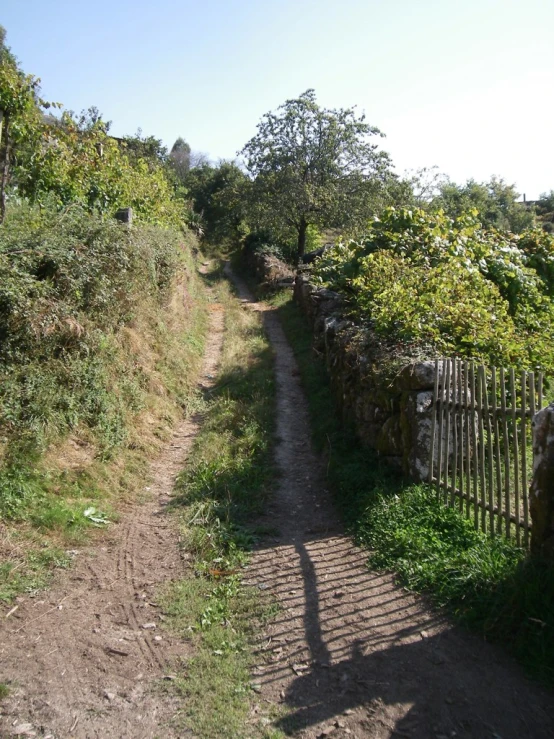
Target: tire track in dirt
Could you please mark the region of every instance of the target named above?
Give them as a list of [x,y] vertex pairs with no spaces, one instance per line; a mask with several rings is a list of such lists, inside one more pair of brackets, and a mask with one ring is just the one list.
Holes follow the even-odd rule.
[[[201,413],[179,424],[160,457],[151,463],[149,478],[145,483],[148,500],[141,505],[127,506],[118,524],[112,524],[101,542],[77,552],[71,571],[59,575],[53,588],[36,598],[23,598],[13,616],[0,620],[0,679],[12,683],[11,695],[0,704],[0,736],[38,736],[59,739],[70,737],[97,739],[171,737],[188,735],[181,730],[175,735],[170,723],[179,706],[179,701],[154,688],[154,683],[177,662],[189,656],[187,645],[159,628],[164,618],[153,600],[160,585],[178,577],[183,568],[176,529],[165,516],[165,508],[170,499],[175,479],[182,468],[201,421]],[[200,383],[201,390],[212,387],[221,352],[224,324],[224,314],[221,304],[211,303],[210,324]]]
[[277,434],[276,461],[280,476],[278,488],[263,522],[279,533],[261,544],[252,559],[245,582],[273,594],[281,611],[262,636],[253,678],[260,686],[259,704],[253,708],[251,722],[264,713],[263,703],[280,704],[285,715],[274,723],[288,734],[300,737],[351,737],[435,739],[546,739],[554,736],[554,697],[524,677],[518,666],[497,649],[452,624],[422,599],[397,586],[391,574],[368,571],[367,553],[354,546],[341,530],[326,487],[322,462],[311,449],[307,404],[300,385],[298,367],[275,313],[266,304],[254,302],[244,283],[233,277],[246,308],[261,312],[274,351],[277,388]]

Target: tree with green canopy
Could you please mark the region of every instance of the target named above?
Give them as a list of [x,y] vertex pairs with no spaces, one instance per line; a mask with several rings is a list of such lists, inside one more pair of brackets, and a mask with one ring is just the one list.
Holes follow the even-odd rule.
[[191,147],[182,137],[178,137],[172,147],[169,156],[168,163],[175,173],[180,183],[183,183],[191,167]]
[[384,185],[393,178],[388,155],[377,148],[370,138],[382,135],[378,129],[366,123],[364,115],[358,116],[355,109],[324,109],[317,104],[314,90],[309,89],[296,99],[288,100],[274,112],[266,113],[258,125],[258,132],[245,146],[240,153],[245,159],[247,169],[253,180],[251,192],[252,219],[260,228],[286,225],[296,231],[298,258],[304,254],[309,225],[321,228],[343,228],[367,221],[386,195]]
[[441,208],[450,218],[457,218],[475,208],[478,212],[481,223],[486,227],[519,233],[534,225],[534,213],[518,201],[519,196],[514,185],[510,185],[500,178],[492,177],[489,182],[479,183],[472,179],[468,180],[463,186],[450,181],[445,182],[440,185],[438,194],[431,202],[432,209]]

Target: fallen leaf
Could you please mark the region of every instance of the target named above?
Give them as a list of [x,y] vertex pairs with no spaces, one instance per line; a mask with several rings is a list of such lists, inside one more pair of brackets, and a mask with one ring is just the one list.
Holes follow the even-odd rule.
[[99,511],[94,507],[89,507],[83,512],[83,516],[97,525],[106,525],[110,522],[103,513]]

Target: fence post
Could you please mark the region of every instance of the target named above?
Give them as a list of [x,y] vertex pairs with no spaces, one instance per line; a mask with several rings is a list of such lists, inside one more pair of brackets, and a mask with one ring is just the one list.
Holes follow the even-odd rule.
[[535,414],[532,421],[534,462],[533,467],[533,475],[530,493],[530,510],[532,522],[531,533],[531,551],[535,554],[542,554],[554,559],[554,403]]
[[128,207],[126,208],[121,208],[116,211],[115,215],[115,219],[122,223],[126,224],[131,227],[133,219],[133,213],[132,208]]

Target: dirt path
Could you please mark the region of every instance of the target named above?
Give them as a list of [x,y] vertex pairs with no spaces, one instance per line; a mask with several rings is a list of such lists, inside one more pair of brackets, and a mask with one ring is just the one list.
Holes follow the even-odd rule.
[[[180,424],[161,456],[151,466],[150,483],[145,479],[148,502],[123,510],[120,522],[113,525],[103,545],[86,548],[76,553],[74,567],[39,599],[26,598],[12,616],[0,618],[0,659],[2,680],[12,680],[14,686],[9,698],[0,704],[0,736],[36,736],[60,739],[75,737],[91,739],[174,737],[169,723],[177,708],[175,700],[161,694],[153,684],[169,671],[175,659],[187,656],[187,647],[159,628],[162,616],[153,600],[160,585],[177,577],[182,570],[176,529],[164,511],[171,494],[175,478],[182,468],[200,420],[194,417]],[[211,321],[201,384],[205,389],[212,385],[220,354],[223,334],[223,313],[219,304],[212,304]]]
[[418,598],[398,587],[390,575],[367,571],[366,554],[342,534],[325,487],[321,462],[312,452],[306,402],[300,386],[297,365],[275,314],[264,304],[254,303],[244,284],[236,281],[245,306],[261,312],[276,354],[278,443],[276,453],[281,477],[277,494],[266,516],[267,524],[278,529],[278,535],[255,553],[246,581],[274,594],[282,609],[263,637],[255,679],[262,689],[253,717],[266,713],[262,703],[282,703],[290,714],[276,722],[279,727],[292,735],[307,737],[388,737],[494,739],[545,739],[554,737],[554,697],[523,678],[519,668],[500,652],[465,631],[455,628]]

